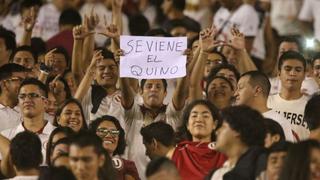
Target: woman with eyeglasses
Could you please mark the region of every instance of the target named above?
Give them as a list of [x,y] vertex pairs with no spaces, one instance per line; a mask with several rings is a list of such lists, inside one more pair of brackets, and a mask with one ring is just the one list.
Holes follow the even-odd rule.
[[125,133],[119,122],[119,120],[112,116],[105,115],[99,118],[98,118],[91,123],[88,130],[95,132],[103,141],[103,146],[109,154],[112,159],[114,167],[117,171],[119,180],[130,180],[134,179],[136,180],[140,179],[138,173],[137,169],[134,162],[119,157],[124,153],[126,144],[125,139]]

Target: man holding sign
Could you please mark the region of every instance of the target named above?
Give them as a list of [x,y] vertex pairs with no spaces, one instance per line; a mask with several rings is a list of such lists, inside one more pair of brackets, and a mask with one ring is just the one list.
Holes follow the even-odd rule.
[[[181,112],[184,106],[187,95],[187,91],[188,87],[186,71],[186,56],[183,55],[187,45],[186,38],[141,37],[133,36],[121,36],[120,42],[120,46],[125,55],[120,58],[120,80],[122,97],[121,102],[124,109],[124,119],[127,127],[128,159],[132,160],[136,163],[140,176],[144,174],[148,159],[145,155],[145,148],[140,133],[140,129],[145,126],[157,121],[164,121],[171,125],[175,129],[180,126],[181,116]],[[167,106],[163,102],[167,94],[167,83],[166,78],[176,78],[179,77],[184,77],[179,79],[171,102]],[[139,104],[135,100],[135,95],[129,84],[129,79],[124,77],[142,78],[139,92],[143,99],[143,103]]]

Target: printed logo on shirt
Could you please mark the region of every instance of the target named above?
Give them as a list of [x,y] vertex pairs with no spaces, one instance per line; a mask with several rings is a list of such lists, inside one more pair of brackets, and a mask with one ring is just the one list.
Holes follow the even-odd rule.
[[120,158],[114,157],[113,156],[112,161],[113,167],[116,169],[122,169],[123,167],[123,162]]

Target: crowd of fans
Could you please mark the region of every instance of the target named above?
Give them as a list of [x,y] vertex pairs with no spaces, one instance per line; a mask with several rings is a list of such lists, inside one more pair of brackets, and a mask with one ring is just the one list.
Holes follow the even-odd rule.
[[[202,180],[320,180],[320,59],[320,17],[317,12],[320,7],[320,1],[315,0],[48,0],[0,0],[0,177],[4,179],[25,180],[118,180],[161,180]],[[119,77],[121,57],[126,55],[120,47],[120,35],[171,37],[186,36],[188,40],[188,47],[184,52],[186,59],[186,76],[176,79],[140,79]]]

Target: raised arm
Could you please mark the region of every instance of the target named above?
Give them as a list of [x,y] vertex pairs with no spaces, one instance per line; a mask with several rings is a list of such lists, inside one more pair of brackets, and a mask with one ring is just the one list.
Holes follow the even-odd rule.
[[9,178],[12,177],[14,177],[16,173],[15,172],[13,165],[11,161],[9,150],[10,148],[10,142],[7,138],[0,134],[0,152],[2,156],[1,167],[1,173],[5,176]]
[[[93,56],[94,52],[95,44],[94,34],[91,34],[85,38],[84,41],[83,49],[84,49],[82,56],[82,66],[83,70],[88,69],[86,68],[90,65],[90,61]],[[89,16],[85,15],[84,22],[84,27],[88,29],[86,30],[89,32],[93,32],[98,24],[99,24],[99,20],[100,22],[98,15],[95,13],[93,7]]]
[[103,59],[103,57],[100,50],[95,52],[91,61],[91,63],[87,69],[87,70],[76,92],[74,96],[74,98],[79,100],[80,101],[81,101],[83,97],[84,97],[88,90],[91,84],[94,79],[94,75],[96,68],[96,63],[101,60]]
[[31,46],[31,41],[32,31],[36,21],[36,14],[35,9],[34,7],[30,7],[32,8],[28,9],[26,14],[23,18],[22,16],[22,23],[24,28],[23,35],[21,41],[21,46],[26,45]]
[[[124,0],[112,0],[112,24],[114,24],[117,28],[119,30],[119,34],[122,34],[123,30],[122,15],[122,8]],[[111,47],[112,52],[116,51],[120,46],[119,41],[116,40],[118,39],[112,38],[112,42]]]
[[231,30],[232,37],[231,42],[226,45],[228,45],[232,47],[235,51],[236,55],[237,55],[238,59],[236,66],[240,73],[241,74],[242,74],[249,71],[257,70],[257,69],[251,58],[246,49],[246,43],[244,35],[235,27],[234,26]]
[[208,52],[212,50],[213,48],[218,46],[221,42],[213,40],[215,35],[216,35],[216,28],[213,26],[212,28],[208,28],[200,32],[199,43],[199,55],[196,61],[193,69],[191,73],[190,82],[190,91],[189,95],[190,97],[190,101],[203,98],[202,91],[201,82],[203,79],[204,70],[205,66],[205,60],[206,62],[208,56]]
[[79,82],[81,81],[84,75],[84,69],[82,69],[82,64],[83,66],[81,59],[82,61],[83,44],[84,38],[90,35],[94,34],[94,32],[88,32],[86,28],[82,25],[80,25],[73,28],[73,34],[74,40],[72,58],[72,72],[75,77],[76,81]]

